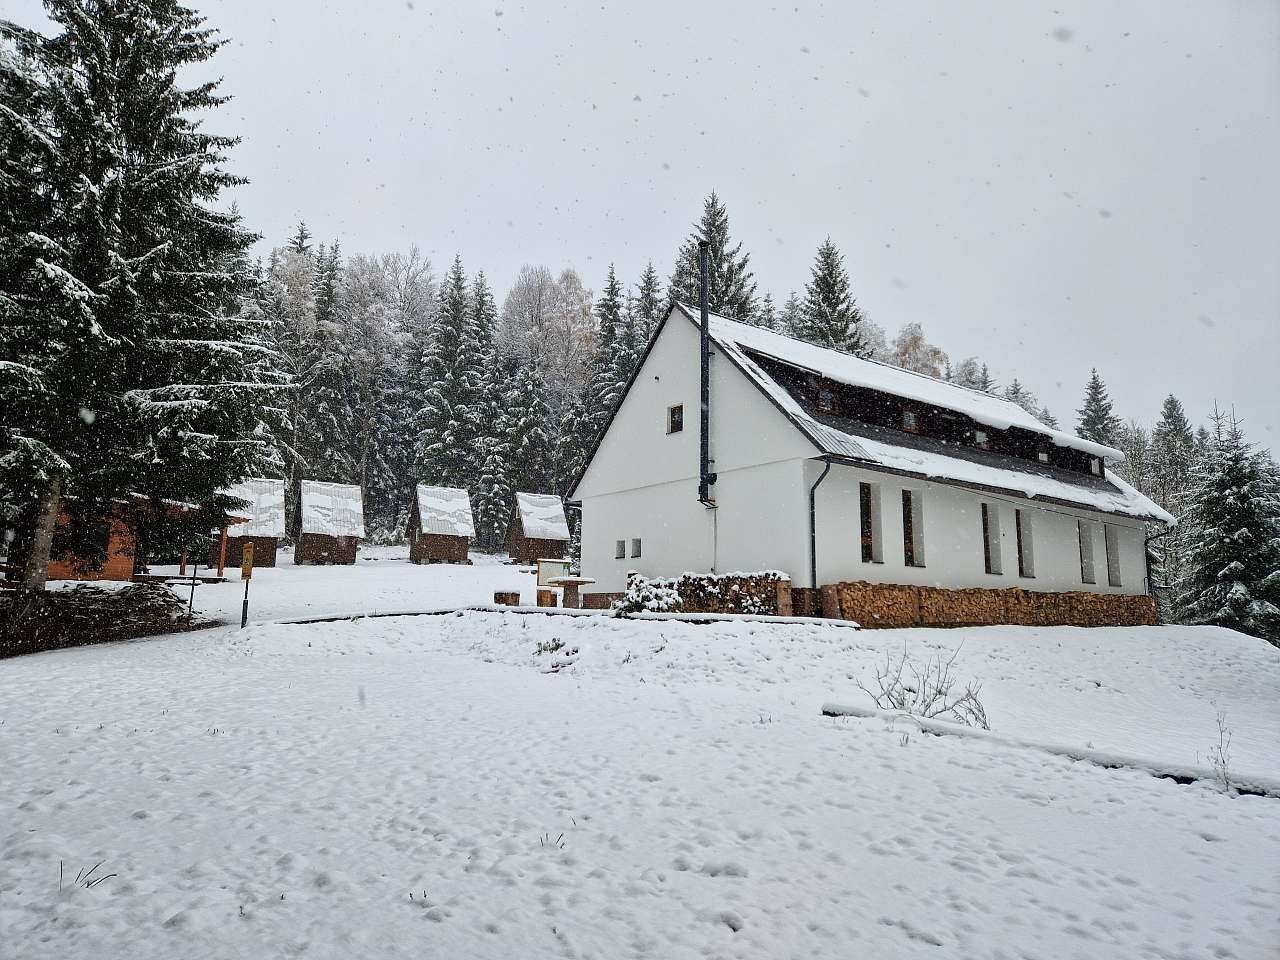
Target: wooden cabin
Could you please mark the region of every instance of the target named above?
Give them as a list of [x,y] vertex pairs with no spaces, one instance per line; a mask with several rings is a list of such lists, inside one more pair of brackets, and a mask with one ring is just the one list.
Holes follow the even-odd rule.
[[[129,506],[124,504],[116,504],[108,521],[106,551],[100,566],[95,566],[90,558],[71,555],[51,558],[47,570],[48,580],[130,581],[137,571],[138,557],[138,538],[135,519]],[[73,522],[70,513],[60,504],[56,526],[62,531],[68,530]]]
[[[195,510],[194,505],[175,501],[160,501],[158,505],[141,494],[132,494],[113,503],[110,515],[103,526],[102,534],[105,538],[104,551],[99,564],[90,555],[57,554],[57,543],[66,539],[76,520],[64,501],[60,503],[56,523],[55,552],[47,567],[47,580],[111,581],[128,582],[141,574],[146,557],[142,556],[141,535],[147,517],[153,510],[162,510],[171,518]],[[7,572],[16,579],[19,572],[16,565]],[[14,555],[24,550],[20,547]]]
[[225,491],[230,495],[248,501],[248,507],[243,510],[248,519],[232,525],[228,528],[224,551],[216,541],[211,547],[208,566],[218,567],[220,558],[225,565],[237,566],[241,563],[244,543],[254,543],[254,567],[276,567],[278,542],[285,534],[285,484],[283,480],[263,478],[250,478]]
[[365,537],[361,488],[356,485],[301,480],[300,488],[294,559],[297,565],[321,564],[352,565],[355,561],[359,541]]
[[467,491],[459,488],[438,487],[418,484],[411,508],[408,532],[411,563],[444,563],[469,564],[468,550],[475,533],[471,502]]
[[570,534],[562,500],[556,495],[517,492],[514,512],[509,531],[509,552],[513,561],[530,566],[540,558],[560,558],[566,556]]

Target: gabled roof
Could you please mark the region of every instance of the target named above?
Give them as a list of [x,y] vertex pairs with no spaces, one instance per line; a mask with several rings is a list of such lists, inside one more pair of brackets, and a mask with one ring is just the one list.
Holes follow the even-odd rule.
[[420,484],[415,488],[420,527],[422,533],[473,538],[475,533],[471,502],[466,489],[431,486]]
[[272,537],[279,538],[285,536],[285,484],[283,480],[264,478],[247,478],[226,491],[229,495],[248,501],[248,507],[232,513],[239,515],[248,515],[246,522],[234,524],[228,528],[229,536]]
[[[1072,448],[1106,460],[1123,460],[1122,452],[1045,426],[1013,402],[874,361],[864,360],[712,314],[708,328],[714,344],[804,433],[822,454],[844,461],[905,475],[950,482],[978,489],[1000,491],[1096,511],[1175,524],[1175,518],[1112,473],[1097,478],[1049,468],[1008,455],[960,449],[923,438],[809,410],[753,360],[751,355],[766,356],[791,367],[854,386],[862,387],[960,413],[995,429],[1019,428],[1046,437],[1057,445]],[[678,302],[672,309],[699,326],[698,312]]]
[[516,492],[516,503],[524,537],[532,539],[569,540],[570,534],[562,500],[559,496],[552,494],[540,494]]
[[352,537],[363,538],[365,534],[361,488],[357,485],[310,481],[301,481],[300,506],[301,532],[339,537]]
[[[1016,428],[1038,434],[1053,443],[1113,462],[1123,460],[1121,451],[1047,427],[1011,401],[892,366],[843,354],[711,313],[708,328],[717,351],[732,362],[812,443],[818,455],[893,473],[936,480],[1097,511],[1174,524],[1174,517],[1112,473],[1096,477],[1051,468],[1004,454],[960,448],[842,418],[827,416],[807,408],[751,358],[753,354],[835,381],[885,393],[958,413],[995,429]],[[667,322],[679,316],[700,327],[698,310],[677,302],[659,324],[573,484],[576,492],[625,398]]]

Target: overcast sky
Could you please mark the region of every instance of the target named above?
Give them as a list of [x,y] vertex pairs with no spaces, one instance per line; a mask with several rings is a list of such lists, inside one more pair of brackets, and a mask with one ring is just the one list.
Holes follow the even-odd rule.
[[[713,188],[728,205],[733,233],[750,251],[757,279],[780,303],[806,280],[816,246],[829,234],[844,253],[859,305],[890,332],[913,320],[956,359],[977,353],[1004,383],[1016,374],[1070,427],[1091,365],[1100,368],[1121,415],[1153,422],[1162,397],[1174,391],[1198,421],[1216,400],[1235,406],[1252,438],[1280,450],[1280,8],[1275,0],[1194,2],[808,3],[771,6],[743,2],[547,3],[269,0],[196,3],[232,42],[214,63],[235,99],[215,126],[244,137],[231,166],[253,181],[236,196],[250,226],[279,244],[299,218],[350,253],[422,247],[440,268],[459,251],[469,272],[483,267],[501,297],[522,263],[575,267],[597,291],[610,261],[629,284],[651,258],[665,281],[675,250]],[[17,20],[40,21],[36,0],[5,0]]]

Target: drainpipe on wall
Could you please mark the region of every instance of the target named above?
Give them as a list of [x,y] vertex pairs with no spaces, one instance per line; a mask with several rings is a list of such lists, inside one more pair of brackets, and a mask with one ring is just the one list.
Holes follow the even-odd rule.
[[825,465],[823,471],[809,489],[809,552],[811,580],[811,588],[818,588],[817,567],[816,514],[816,497],[817,489],[826,477],[832,466],[831,457],[823,458]]
[[698,245],[699,265],[700,335],[700,461],[698,493],[698,501],[708,507],[714,507],[715,503],[710,493],[710,486],[716,482],[716,475],[710,471],[709,442],[709,405],[710,395],[709,372],[710,355],[708,289],[709,257],[709,243],[703,239]]

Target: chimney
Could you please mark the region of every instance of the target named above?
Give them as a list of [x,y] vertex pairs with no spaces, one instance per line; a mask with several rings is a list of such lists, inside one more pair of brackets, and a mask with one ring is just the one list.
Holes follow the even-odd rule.
[[710,394],[709,371],[710,352],[708,294],[709,244],[705,239],[698,244],[699,264],[700,345],[700,463],[698,500],[705,505],[711,507],[715,505],[709,487],[716,482],[716,475],[710,471],[709,442],[709,406]]

